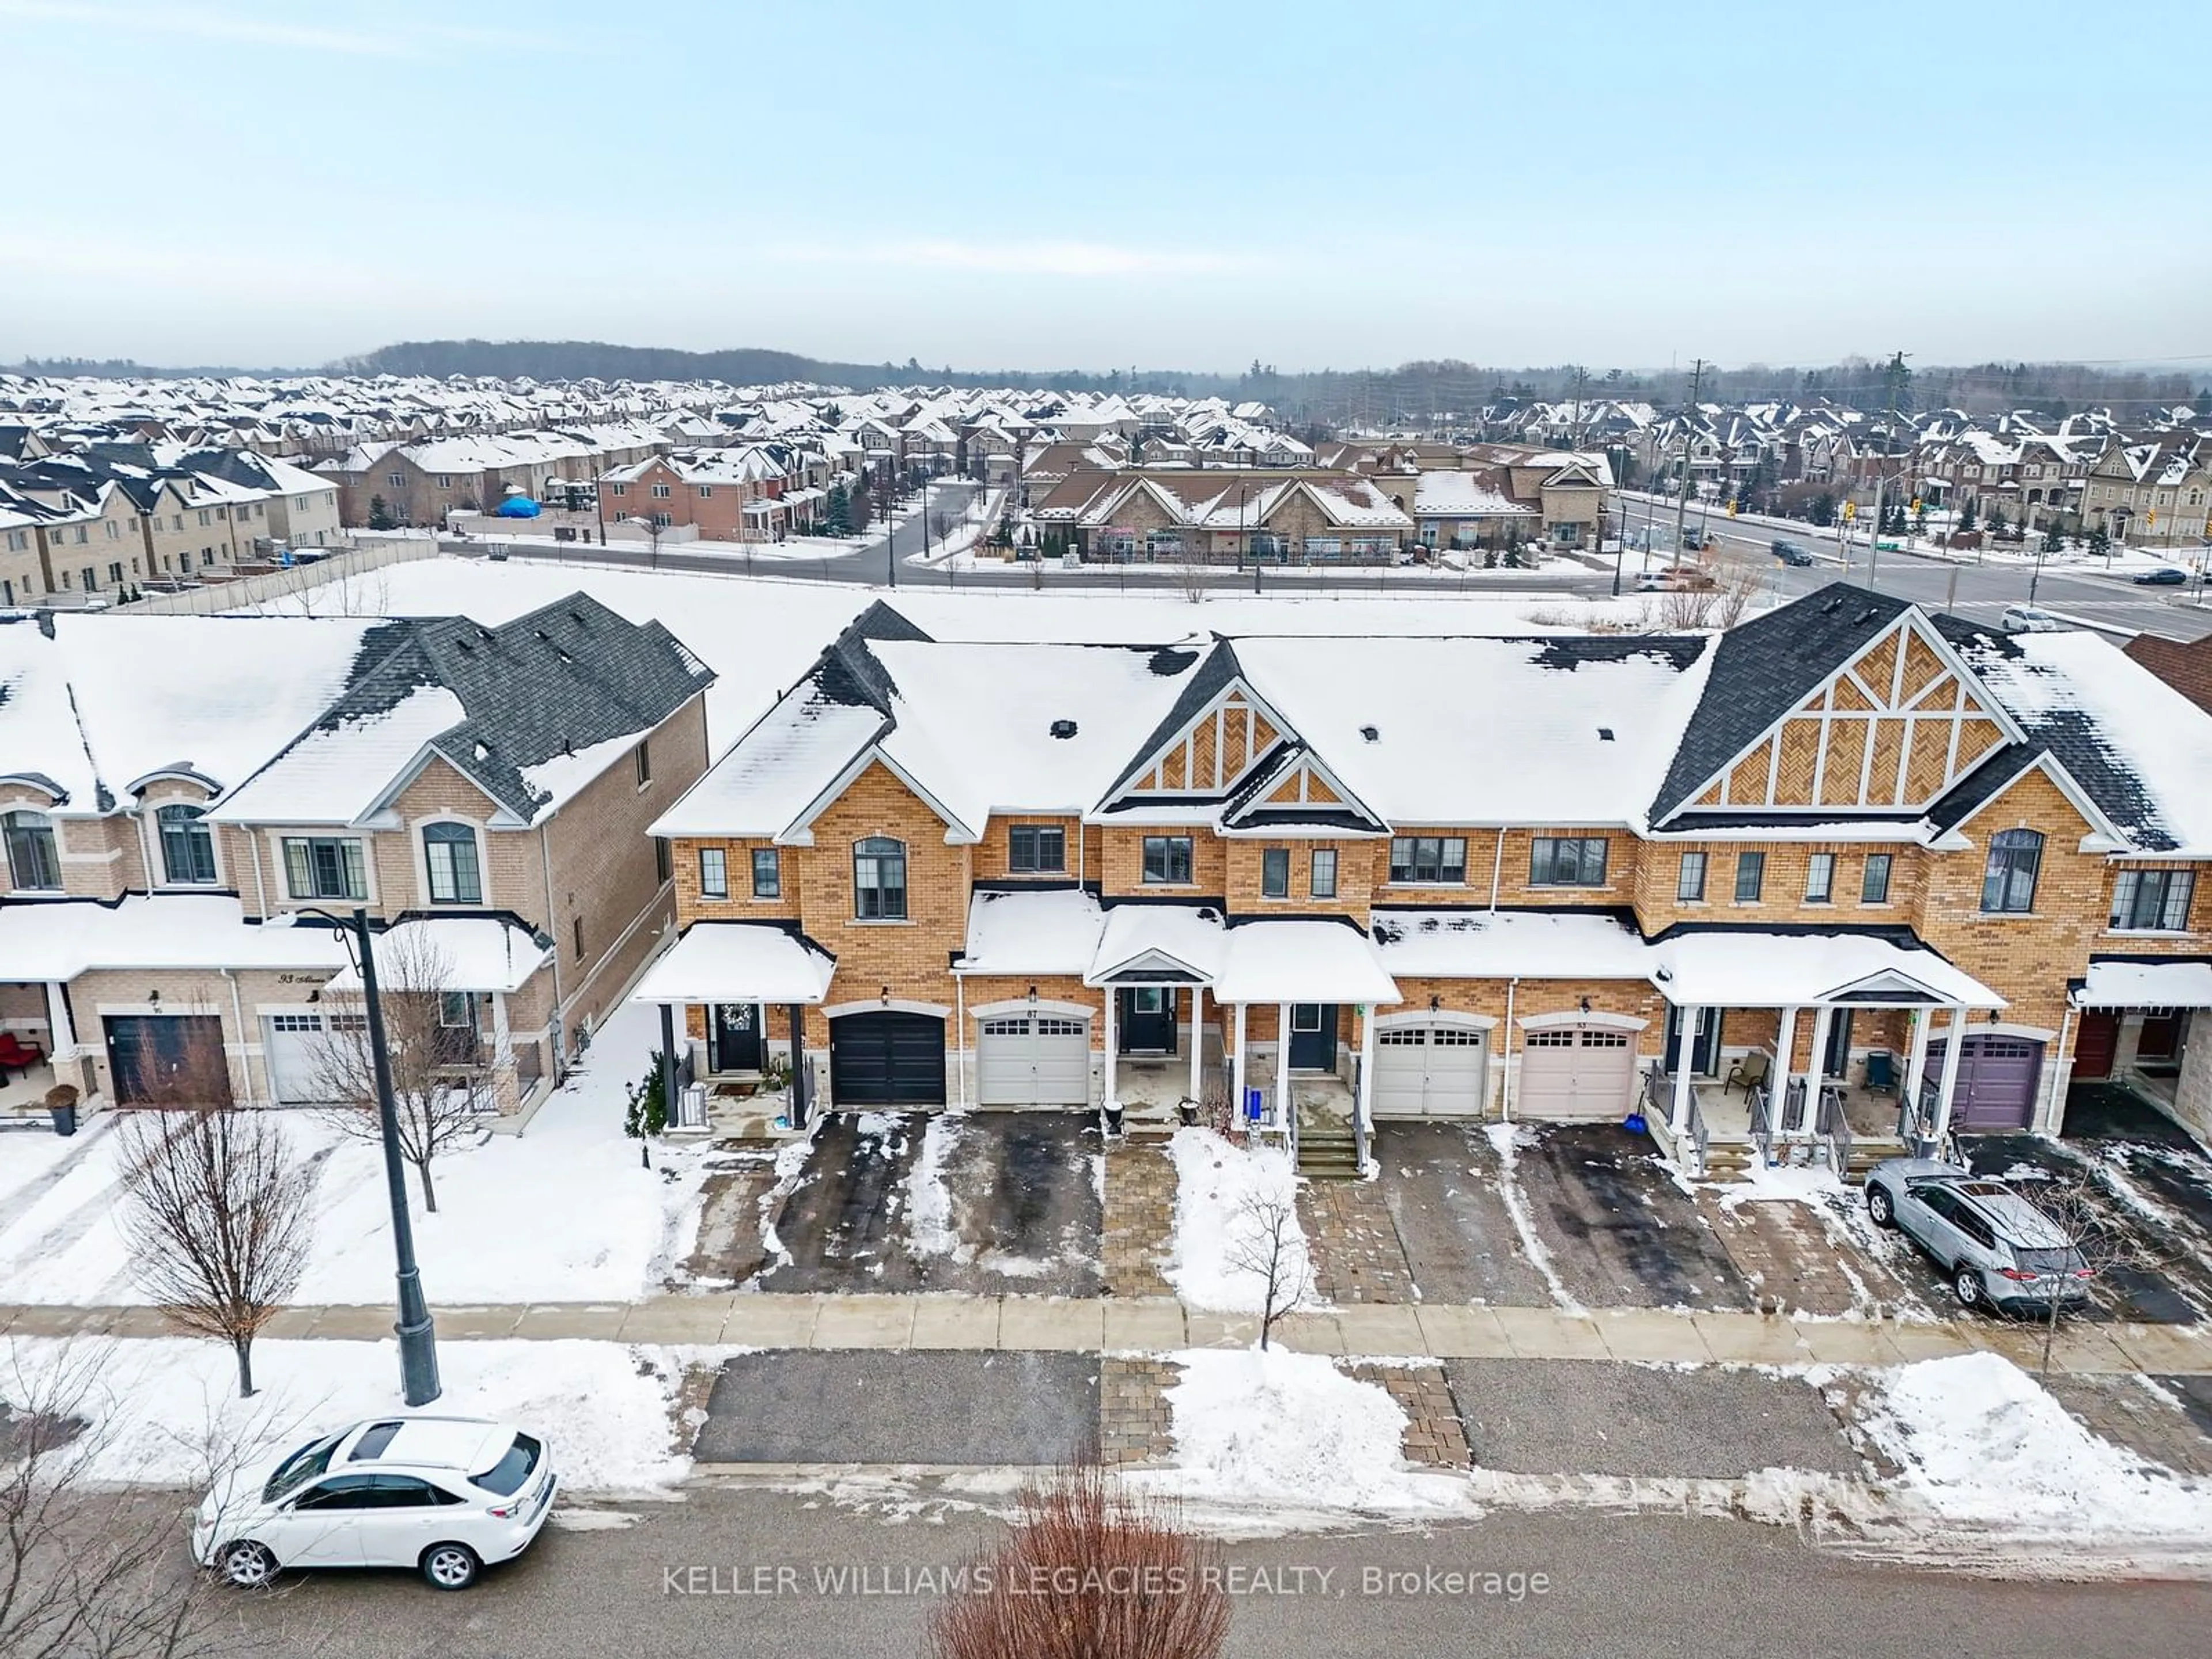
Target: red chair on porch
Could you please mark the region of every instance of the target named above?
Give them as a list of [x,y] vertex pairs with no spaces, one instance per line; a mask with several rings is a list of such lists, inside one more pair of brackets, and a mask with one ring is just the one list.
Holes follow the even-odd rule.
[[9,1072],[27,1071],[42,1063],[45,1058],[45,1050],[37,1043],[27,1043],[12,1033],[0,1032],[0,1080],[3,1080]]

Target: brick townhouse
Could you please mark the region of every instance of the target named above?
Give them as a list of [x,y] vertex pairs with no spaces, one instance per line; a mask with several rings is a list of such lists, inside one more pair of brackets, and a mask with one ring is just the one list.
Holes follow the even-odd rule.
[[502,1110],[533,1103],[672,923],[671,885],[647,826],[704,771],[706,669],[657,623],[634,625],[579,593],[493,629],[471,621],[52,614],[0,624],[0,1028],[47,1057],[29,1076],[0,1077],[0,1106],[29,1106],[56,1079],[121,1103],[144,1098],[164,1074],[215,1054],[239,1103],[313,1103],[327,1015],[323,993],[357,987],[344,943],[324,916],[364,908],[418,967],[433,963],[459,1041],[485,1060]]
[[1888,1113],[1861,1138],[1896,1146],[1901,1087],[1917,1134],[2057,1127],[2070,1076],[2118,1077],[2212,1132],[2212,1036],[2190,1035],[2212,997],[2212,901],[2195,888],[2212,842],[2212,720],[2101,640],[2081,634],[2009,636],[1839,583],[1718,636],[1226,638],[1122,645],[939,643],[884,605],[872,607],[652,830],[671,842],[682,940],[649,970],[637,995],[681,1012],[699,1076],[742,1074],[795,1048],[816,1101],[844,1106],[1168,1106],[1186,1094],[1359,1133],[1374,1115],[1619,1119],[1640,1100],[1667,1144],[1835,1135],[1835,1112]]

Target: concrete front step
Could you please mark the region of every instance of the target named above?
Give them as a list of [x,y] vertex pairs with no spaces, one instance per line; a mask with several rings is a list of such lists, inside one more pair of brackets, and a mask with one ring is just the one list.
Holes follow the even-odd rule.
[[1356,1180],[1359,1172],[1356,1140],[1351,1133],[1328,1131],[1303,1130],[1298,1139],[1297,1173],[1312,1179]]

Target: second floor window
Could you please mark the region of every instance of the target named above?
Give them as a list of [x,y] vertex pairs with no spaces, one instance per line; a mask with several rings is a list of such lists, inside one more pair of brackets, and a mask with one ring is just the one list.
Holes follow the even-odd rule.
[[781,896],[780,870],[780,854],[775,848],[756,848],[751,855],[752,890],[756,899],[774,899]]
[[187,804],[173,804],[158,808],[156,815],[166,882],[171,884],[203,884],[214,883],[216,878],[211,831],[204,820],[204,809]]
[[902,842],[887,837],[868,837],[855,842],[854,855],[854,915],[860,920],[903,920],[907,915],[906,850]]
[[1809,904],[1826,904],[1832,902],[1834,854],[1826,853],[1816,853],[1809,855],[1805,902]]
[[1529,880],[1532,885],[1603,885],[1606,878],[1607,842],[1603,837],[1537,837],[1532,842]]
[[433,823],[424,827],[422,835],[431,902],[477,904],[483,902],[480,866],[476,834],[471,826],[458,823]]
[[1867,854],[1863,872],[1861,902],[1866,905],[1883,905],[1888,902],[1893,854],[1883,853]]
[[1261,888],[1262,897],[1288,898],[1290,890],[1290,855],[1288,848],[1268,848],[1262,850]]
[[362,842],[359,839],[331,837],[285,837],[283,847],[289,896],[295,900],[343,898],[362,900],[368,896]]
[[702,848],[697,854],[701,896],[705,899],[726,899],[728,896],[726,855],[724,849],[717,848]]
[[635,752],[635,769],[637,785],[641,789],[652,781],[652,766],[648,741],[641,741]]
[[1389,879],[1394,883],[1410,884],[1463,884],[1466,878],[1466,841],[1460,837],[1409,836],[1392,839]]
[[2014,829],[1999,832],[1990,839],[1980,906],[1984,914],[2024,914],[2032,910],[2044,836],[2030,829]]
[[2193,872],[2162,870],[2124,870],[2117,873],[2109,925],[2113,931],[2187,931],[2194,878]]
[[1701,851],[1685,851],[1680,856],[1676,897],[1680,902],[1696,902],[1704,901],[1708,855]]
[[1147,884],[1189,884],[1193,879],[1193,841],[1189,836],[1146,836],[1143,842],[1142,879]]
[[1312,896],[1317,898],[1334,898],[1337,896],[1337,851],[1332,848],[1316,848],[1311,854],[1310,889]]
[[1066,868],[1064,829],[1056,825],[1013,825],[1009,830],[1009,870],[1016,873],[1059,872]]
[[1763,852],[1746,851],[1737,855],[1734,894],[1735,901],[1739,903],[1757,903],[1761,900],[1765,856]]
[[51,820],[46,814],[27,811],[15,811],[0,817],[0,831],[3,831],[8,865],[13,886],[19,890],[52,890],[62,887],[56,836]]

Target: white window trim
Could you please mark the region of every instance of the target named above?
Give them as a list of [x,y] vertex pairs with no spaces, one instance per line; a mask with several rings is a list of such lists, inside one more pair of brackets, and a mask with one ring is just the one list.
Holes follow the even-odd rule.
[[[374,911],[380,907],[380,885],[374,836],[369,832],[344,826],[296,825],[264,828],[263,832],[273,878],[270,886],[269,901],[271,912],[334,906],[360,906]],[[291,895],[283,847],[284,841],[291,838],[358,840],[362,843],[365,896],[360,898],[295,898]]]

